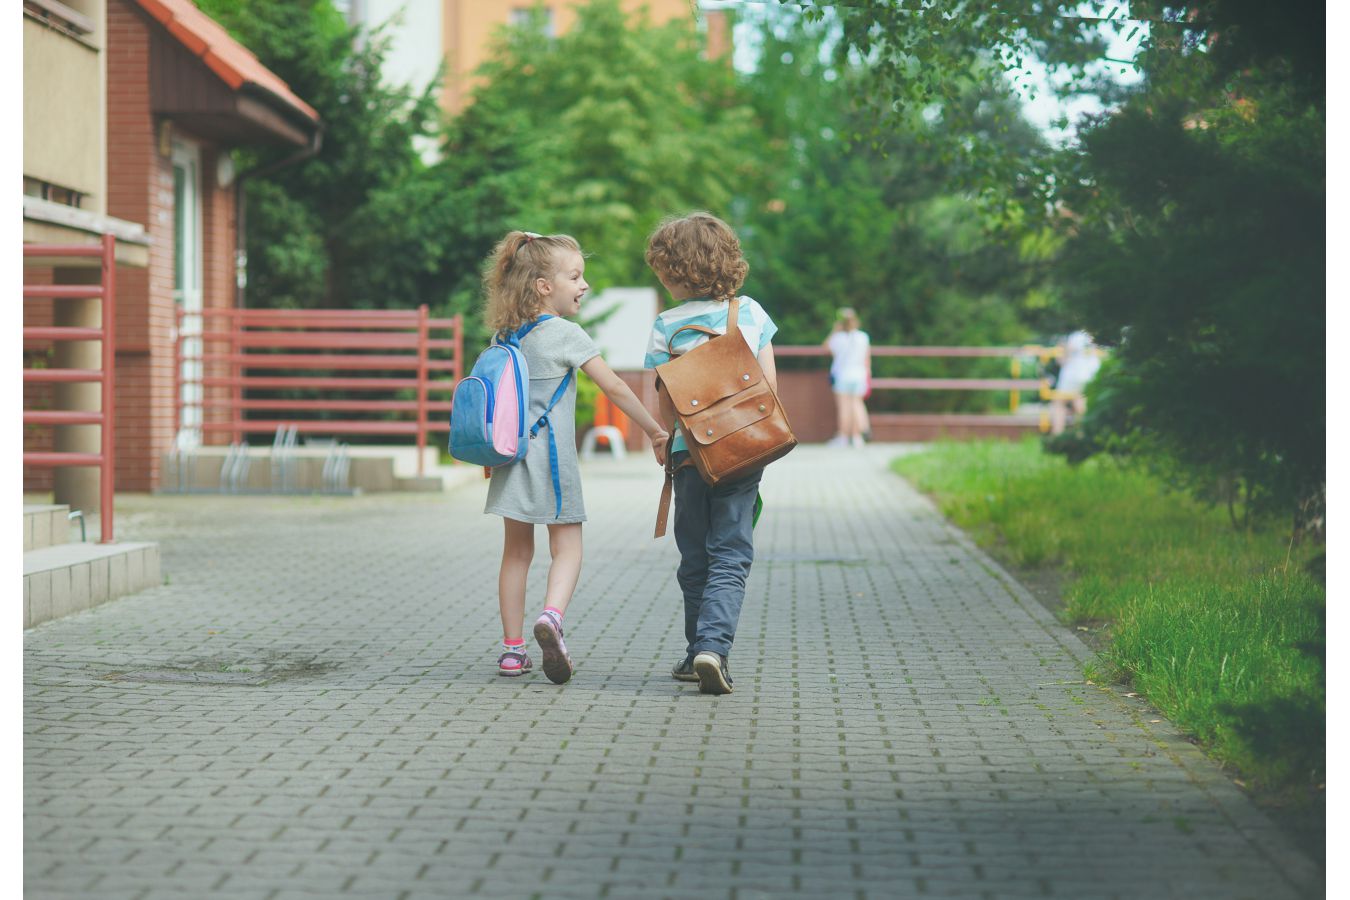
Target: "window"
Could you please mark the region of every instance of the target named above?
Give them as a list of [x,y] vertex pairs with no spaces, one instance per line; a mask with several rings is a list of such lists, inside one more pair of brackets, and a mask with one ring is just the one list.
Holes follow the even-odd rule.
[[550,7],[516,7],[511,10],[509,20],[510,27],[515,28],[536,26],[544,36],[551,38],[555,36],[554,10]]
[[[96,29],[96,22],[90,15],[83,11],[53,0],[24,0],[23,6],[25,15],[47,24],[51,28],[74,37],[84,37],[92,34]],[[81,0],[70,0],[75,4],[79,4]]]
[[40,198],[47,201],[75,208],[80,208],[85,195],[77,190],[60,186],[26,176],[23,177],[23,191],[25,196]]

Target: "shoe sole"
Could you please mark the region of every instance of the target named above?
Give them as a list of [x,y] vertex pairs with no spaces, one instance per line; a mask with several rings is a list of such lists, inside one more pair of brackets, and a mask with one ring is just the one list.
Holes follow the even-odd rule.
[[700,693],[715,695],[722,695],[732,693],[732,687],[724,678],[721,665],[716,659],[712,659],[696,657],[693,666],[699,682]]
[[547,623],[539,622],[534,625],[533,633],[541,652],[543,672],[550,681],[556,684],[566,683],[573,674],[573,667],[557,634]]
[[499,669],[499,675],[503,677],[519,677],[532,671],[532,667],[524,667],[522,668],[513,670],[503,669]]

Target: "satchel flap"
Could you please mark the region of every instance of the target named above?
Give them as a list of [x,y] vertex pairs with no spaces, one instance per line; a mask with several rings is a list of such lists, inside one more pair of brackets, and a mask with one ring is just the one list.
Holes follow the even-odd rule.
[[720,400],[763,382],[763,373],[739,330],[733,333],[713,338],[682,355],[656,367],[656,371],[680,416],[687,416],[708,408]]
[[685,418],[685,430],[689,438],[701,445],[709,445],[768,417],[776,410],[777,402],[773,393],[765,383],[758,389],[746,392],[740,396],[728,400],[717,407]]

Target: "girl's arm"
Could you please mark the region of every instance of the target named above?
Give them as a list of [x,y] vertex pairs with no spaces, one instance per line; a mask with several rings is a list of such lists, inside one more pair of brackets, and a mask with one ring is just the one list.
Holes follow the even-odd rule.
[[654,452],[659,462],[664,462],[664,454],[669,435],[650,413],[628,386],[608,365],[598,354],[580,367],[616,406],[639,425],[652,441]]
[[777,393],[778,387],[776,373],[776,365],[772,343],[768,342],[759,351],[757,359],[771,388]]

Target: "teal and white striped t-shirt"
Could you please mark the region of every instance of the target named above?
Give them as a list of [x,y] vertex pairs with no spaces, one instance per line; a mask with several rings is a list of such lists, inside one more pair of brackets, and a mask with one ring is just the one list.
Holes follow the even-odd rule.
[[[644,361],[644,368],[653,368],[671,360],[669,339],[678,329],[688,325],[699,325],[722,333],[726,331],[729,303],[725,301],[694,299],[660,313],[654,323]],[[770,342],[778,330],[776,325],[756,300],[742,296],[738,308],[738,327],[749,346],[757,355]],[[708,340],[708,336],[696,331],[685,331],[677,337],[674,349],[683,353]],[[673,453],[686,448],[683,437],[677,430],[668,451]]]

